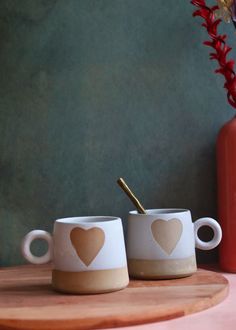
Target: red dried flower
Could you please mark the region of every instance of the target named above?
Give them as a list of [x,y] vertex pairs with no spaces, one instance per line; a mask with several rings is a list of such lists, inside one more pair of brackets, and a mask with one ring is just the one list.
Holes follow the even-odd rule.
[[213,48],[215,52],[210,53],[210,59],[218,61],[219,68],[214,71],[221,74],[225,77],[225,82],[224,87],[227,91],[227,96],[229,104],[236,109],[236,77],[234,69],[234,59],[227,60],[227,56],[231,49],[226,43],[227,36],[218,34],[218,27],[221,22],[221,19],[217,19],[215,13],[219,8],[215,6],[210,7],[206,6],[205,0],[192,0],[191,3],[200,9],[194,11],[193,16],[200,16],[205,20],[202,26],[205,27],[211,39],[204,42],[205,45]]

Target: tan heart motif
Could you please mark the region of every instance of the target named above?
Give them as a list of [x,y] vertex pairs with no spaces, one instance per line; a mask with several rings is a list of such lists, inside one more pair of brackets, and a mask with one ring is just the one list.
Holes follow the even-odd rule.
[[152,234],[155,240],[168,255],[170,255],[175,248],[176,246],[179,241],[182,234],[183,228],[182,222],[178,219],[174,218],[167,221],[166,220],[158,219],[154,221],[153,222],[151,226]]
[[73,246],[78,256],[81,260],[88,267],[98,254],[102,248],[104,244],[105,240],[105,234],[103,230],[101,228],[95,227],[88,229],[87,230],[80,227],[76,227],[71,230],[70,234],[70,238]]

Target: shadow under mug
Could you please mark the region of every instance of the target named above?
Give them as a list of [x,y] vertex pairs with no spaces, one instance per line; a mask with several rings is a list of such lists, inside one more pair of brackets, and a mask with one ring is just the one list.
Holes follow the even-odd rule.
[[[189,210],[181,209],[152,209],[147,211],[147,214],[140,214],[135,211],[129,212],[128,222],[127,243],[127,247],[128,267],[130,276],[145,279],[163,279],[184,277],[192,274],[197,271],[195,247],[204,250],[214,249],[220,243],[222,236],[221,228],[217,221],[209,217],[201,218],[192,223],[191,214]],[[207,226],[211,227],[214,233],[213,239],[207,242],[201,240],[198,235],[198,230],[203,226]]]
[[[123,229],[121,219],[116,217],[100,216],[94,216],[90,217],[78,217],[59,219],[54,222],[53,237],[47,231],[38,230],[34,230],[28,233],[24,238],[22,242],[21,248],[23,256],[30,262],[34,264],[42,264],[53,260],[52,283],[53,288],[59,291],[70,293],[88,294],[109,292],[119,290],[124,288],[129,284]],[[48,250],[45,255],[40,257],[34,256],[30,250],[31,243],[37,239],[44,239],[48,244]]]

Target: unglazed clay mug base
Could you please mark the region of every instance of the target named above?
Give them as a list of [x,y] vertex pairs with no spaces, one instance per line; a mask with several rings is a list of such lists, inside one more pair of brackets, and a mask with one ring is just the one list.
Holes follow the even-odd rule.
[[[96,217],[82,217],[58,219],[54,224],[53,237],[47,232],[40,230],[33,230],[25,236],[22,242],[22,255],[30,262],[36,264],[46,263],[53,260],[52,281],[52,285],[55,290],[67,293],[90,294],[110,292],[125,288],[129,283],[122,223],[120,218],[110,217]],[[43,239],[47,241],[48,245],[48,251],[44,256],[38,257],[34,256],[30,250],[30,244],[36,239]]]
[[[221,240],[222,234],[220,225],[213,218],[203,218],[199,219],[193,223],[190,211],[183,209],[155,209],[151,210],[146,210],[147,214],[140,214],[135,211],[130,211],[128,219],[127,248],[128,266],[130,276],[142,279],[162,279],[177,278],[189,276],[196,272],[197,268],[196,262],[195,247],[204,250],[212,249],[218,245]],[[214,236],[211,241],[207,242],[202,241],[198,236],[198,230],[203,226],[208,226],[212,228],[214,232]]]

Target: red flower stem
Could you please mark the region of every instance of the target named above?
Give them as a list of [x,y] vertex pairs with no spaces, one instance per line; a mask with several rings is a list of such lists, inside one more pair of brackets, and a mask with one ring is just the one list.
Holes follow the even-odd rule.
[[210,38],[210,40],[204,42],[205,45],[213,48],[214,52],[210,54],[210,59],[218,61],[219,67],[215,72],[223,75],[225,79],[224,87],[227,91],[227,95],[228,101],[231,106],[236,109],[236,77],[234,67],[235,62],[231,59],[227,61],[227,56],[231,49],[226,43],[226,35],[220,35],[217,30],[219,25],[222,21],[221,19],[215,19],[215,11],[219,9],[218,6],[207,7],[205,0],[192,0],[191,3],[199,9],[194,12],[192,16],[199,16],[204,19],[204,23],[201,25],[206,28]]

